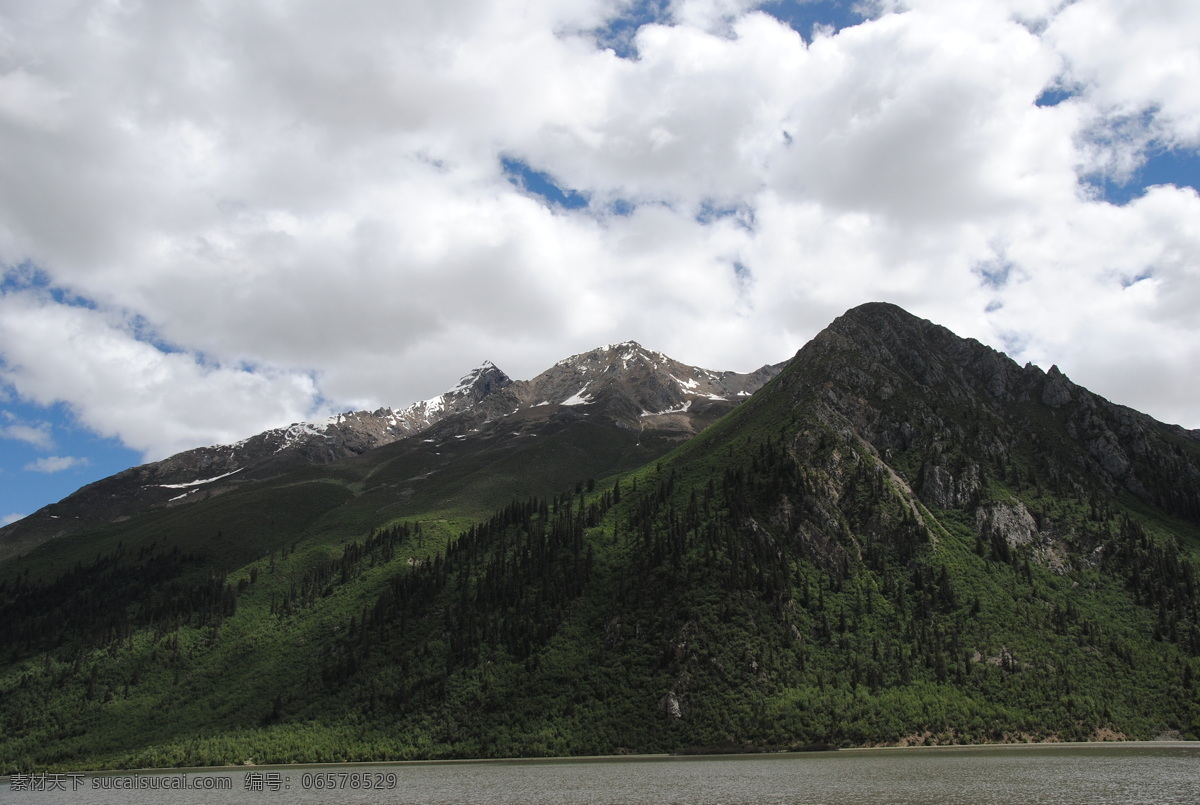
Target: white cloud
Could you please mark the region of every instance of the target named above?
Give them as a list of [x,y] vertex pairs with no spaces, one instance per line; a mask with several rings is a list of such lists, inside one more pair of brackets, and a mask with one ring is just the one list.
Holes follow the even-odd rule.
[[[1096,200],[1080,184],[1080,171],[1130,172],[1151,142],[1188,148],[1200,144],[1200,102],[1192,89],[1200,30],[1195,3],[1038,0],[880,3],[872,19],[810,42],[743,0],[680,0],[636,35],[637,59],[623,59],[597,45],[593,34],[624,2],[440,3],[217,2],[138,6],[24,3],[0,18],[0,265],[37,264],[50,286],[92,301],[67,305],[20,271],[0,297],[0,377],[30,401],[68,403],[84,425],[155,457],[196,444],[227,441],[333,407],[400,405],[438,393],[486,357],[516,377],[528,377],[570,352],[628,337],[712,368],[748,369],[784,358],[849,305],[884,298],[992,344],[1011,343],[1015,358],[1057,363],[1077,381],[1157,415],[1200,427],[1200,379],[1195,377],[1200,250],[1196,194],[1166,186],[1120,209]],[[592,199],[592,211],[552,210],[507,180],[500,158],[517,158]],[[1044,90],[1061,84],[1077,94],[1052,108],[1034,104]],[[629,216],[599,212],[617,200],[639,205]]]
[[671,4],[671,18],[678,24],[717,34],[728,32],[733,22],[760,4],[754,0],[674,0]]
[[0,379],[18,389],[25,398],[46,405],[62,400],[70,402],[80,423],[102,436],[114,436],[153,459],[190,446],[234,439],[282,421],[297,420],[310,411],[316,394],[309,375],[269,369],[251,370],[208,365],[189,353],[168,353],[137,339],[128,323],[88,308],[57,304],[37,292],[16,292],[0,297],[0,344],[4,346],[5,363],[0,368]]
[[0,527],[5,526],[22,519],[28,515],[15,513],[11,513],[0,518]]
[[20,421],[12,412],[4,411],[3,416],[11,423],[0,428],[0,438],[11,439],[24,442],[42,450],[50,450],[54,448],[54,442],[50,423],[42,422],[31,424]]
[[1057,362],[1074,380],[1116,401],[1150,412],[1163,419],[1196,428],[1200,423],[1194,367],[1200,359],[1200,334],[1194,312],[1200,308],[1200,200],[1195,191],[1159,186],[1124,208],[1101,204],[1078,205],[1060,216],[1024,222],[1009,233],[1006,254],[1016,265],[1026,267],[1024,275],[996,294],[1005,306],[993,316],[994,326],[1029,336],[1022,357],[1045,366]]
[[1107,117],[1118,119],[1150,113],[1154,132],[1169,145],[1200,146],[1200,98],[1195,91],[1196,76],[1200,75],[1200,6],[1189,0],[1162,0],[1149,4],[1125,0],[1080,0],[1066,8],[1052,20],[1045,34],[1046,40],[1067,59],[1066,81],[1080,86],[1083,96]]
[[91,462],[86,458],[67,456],[50,456],[39,458],[25,466],[25,470],[42,473],[55,473],[76,467],[87,466]]

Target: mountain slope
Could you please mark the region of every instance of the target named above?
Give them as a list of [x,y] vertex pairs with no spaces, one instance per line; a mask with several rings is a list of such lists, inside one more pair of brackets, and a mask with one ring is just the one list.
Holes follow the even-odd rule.
[[[1011,740],[1200,737],[1200,605],[1196,500],[1200,445],[1185,432],[1099,398],[1054,371],[1043,373],[886,304],[850,310],[808,344],[774,379],[711,427],[621,478],[510,502],[458,531],[423,513],[436,495],[404,513],[365,506],[343,524],[342,541],[309,539],[183,589],[164,585],[119,623],[98,622],[80,636],[52,630],[59,618],[36,619],[39,602],[69,602],[83,580],[124,591],[111,565],[86,566],[54,588],[9,577],[0,587],[10,664],[0,677],[0,767],[175,765],[202,763],[610,753]],[[374,465],[352,503],[415,475],[417,459],[398,443],[350,460]],[[423,461],[489,439],[521,444],[502,418],[474,431],[447,420],[431,429]],[[556,390],[555,417],[564,432],[588,420],[577,376]],[[174,566],[150,550],[136,570],[148,579],[166,575]]]
[[128,518],[145,511],[195,502],[247,482],[276,477],[308,465],[335,462],[422,431],[446,417],[469,411],[492,392],[511,383],[509,377],[487,361],[444,394],[397,411],[386,409],[340,413],[318,423],[299,423],[266,431],[230,445],[217,445],[188,450],[156,462],[134,467],[86,486],[66,498],[0,530],[0,561],[31,549],[46,541]]
[[[0,530],[0,561],[28,551],[49,540],[126,519],[158,508],[185,505],[256,482],[284,476],[310,466],[334,463],[422,433],[445,421],[456,434],[472,433],[520,412],[527,431],[553,416],[564,406],[638,432],[650,430],[685,438],[710,424],[773,376],[780,367],[764,367],[753,373],[714,372],[682,364],[630,341],[565,359],[530,381],[513,381],[489,360],[462,378],[454,389],[399,410],[387,408],[334,415],[321,423],[298,423],[267,431],[231,445],[202,447],[130,469],[88,485],[60,501]],[[580,396],[591,383],[587,399]]]
[[1200,476],[1195,459],[1196,444],[1185,429],[1164,425],[1143,414],[1112,403],[1072,383],[1053,365],[1047,373],[1033,366],[1020,367],[1001,354],[974,341],[960,339],[944,328],[914,319],[897,307],[879,304],[860,307],[845,315],[805,348],[807,363],[839,367],[830,373],[840,392],[823,401],[828,410],[840,416],[878,451],[887,451],[894,463],[907,469],[929,503],[959,507],[982,489],[983,459],[997,466],[1020,464],[1057,487],[1099,485],[1108,495],[1127,490],[1145,502],[1194,521],[1200,519]]
[[[459,539],[441,566],[405,578],[368,603],[323,673],[324,684],[388,722],[425,738],[427,751],[473,754],[605,752],[841,744],[1193,736],[1200,730],[1200,606],[1196,583],[1196,517],[1190,514],[1200,453],[1179,431],[1069,385],[1058,373],[1018,367],[1002,355],[887,305],[854,309],[807,345],[777,378],[716,426],[597,497],[510,509]],[[291,717],[302,719],[319,711],[297,697]],[[1126,466],[1104,458],[1118,450],[1137,457]],[[389,749],[410,757],[411,744]]]

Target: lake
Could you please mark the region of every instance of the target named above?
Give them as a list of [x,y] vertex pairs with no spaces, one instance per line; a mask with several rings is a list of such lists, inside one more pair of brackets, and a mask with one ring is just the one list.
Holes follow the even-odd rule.
[[423,805],[572,804],[805,805],[812,803],[867,803],[957,805],[964,803],[1155,804],[1200,802],[1200,743],[1166,742],[1077,745],[1037,745],[856,750],[792,754],[679,757],[650,757],[324,765],[19,777],[0,781],[0,805],[178,805],[236,803],[328,803],[332,805],[381,805],[385,803],[419,803]]

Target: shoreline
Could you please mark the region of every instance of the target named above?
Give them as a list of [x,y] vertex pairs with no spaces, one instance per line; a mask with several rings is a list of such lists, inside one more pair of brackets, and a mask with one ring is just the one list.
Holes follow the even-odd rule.
[[1051,741],[966,744],[861,746],[841,748],[839,752],[856,752],[914,750],[969,751],[996,749],[1029,749],[1115,747],[1144,748],[1200,748],[1200,740],[1169,739],[1171,740],[1119,740],[1097,741]]
[[[904,746],[863,746],[796,751],[784,750],[696,754],[676,753],[533,757],[434,759],[416,760],[386,760],[269,764],[250,764],[186,767],[164,767],[121,769],[103,769],[68,772],[33,772],[38,774],[79,775],[91,777],[104,776],[162,774],[191,774],[207,772],[260,771],[273,771],[289,769],[318,769],[332,767],[404,767],[430,765],[483,764],[509,763],[534,765],[541,764],[686,761],[719,759],[786,758],[830,754],[911,751],[915,753],[1066,749],[1117,748],[1132,749],[1200,749],[1200,741],[1178,740],[1127,740],[1129,741],[1025,742]],[[0,783],[11,783],[11,775],[0,775]]]

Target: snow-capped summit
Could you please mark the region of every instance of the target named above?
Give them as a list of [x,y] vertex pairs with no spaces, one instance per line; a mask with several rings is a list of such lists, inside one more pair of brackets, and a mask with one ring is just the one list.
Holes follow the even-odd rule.
[[395,418],[411,432],[419,432],[450,415],[462,413],[476,405],[493,392],[511,385],[513,381],[490,361],[485,361],[480,366],[462,377],[456,387],[436,397],[416,403],[394,414]]
[[470,396],[473,400],[478,400],[496,390],[511,385],[513,381],[491,361],[485,360],[480,366],[461,378],[458,385],[443,396],[453,395],[459,397]]
[[660,352],[647,349],[634,340],[601,347],[560,360],[554,367],[528,382],[534,405],[562,405],[575,406],[596,404],[603,398],[619,402],[614,413],[634,419],[663,414],[682,413],[699,401],[720,401],[735,402],[752,393],[777,372],[777,368],[765,367],[753,373],[718,372],[683,364]]

